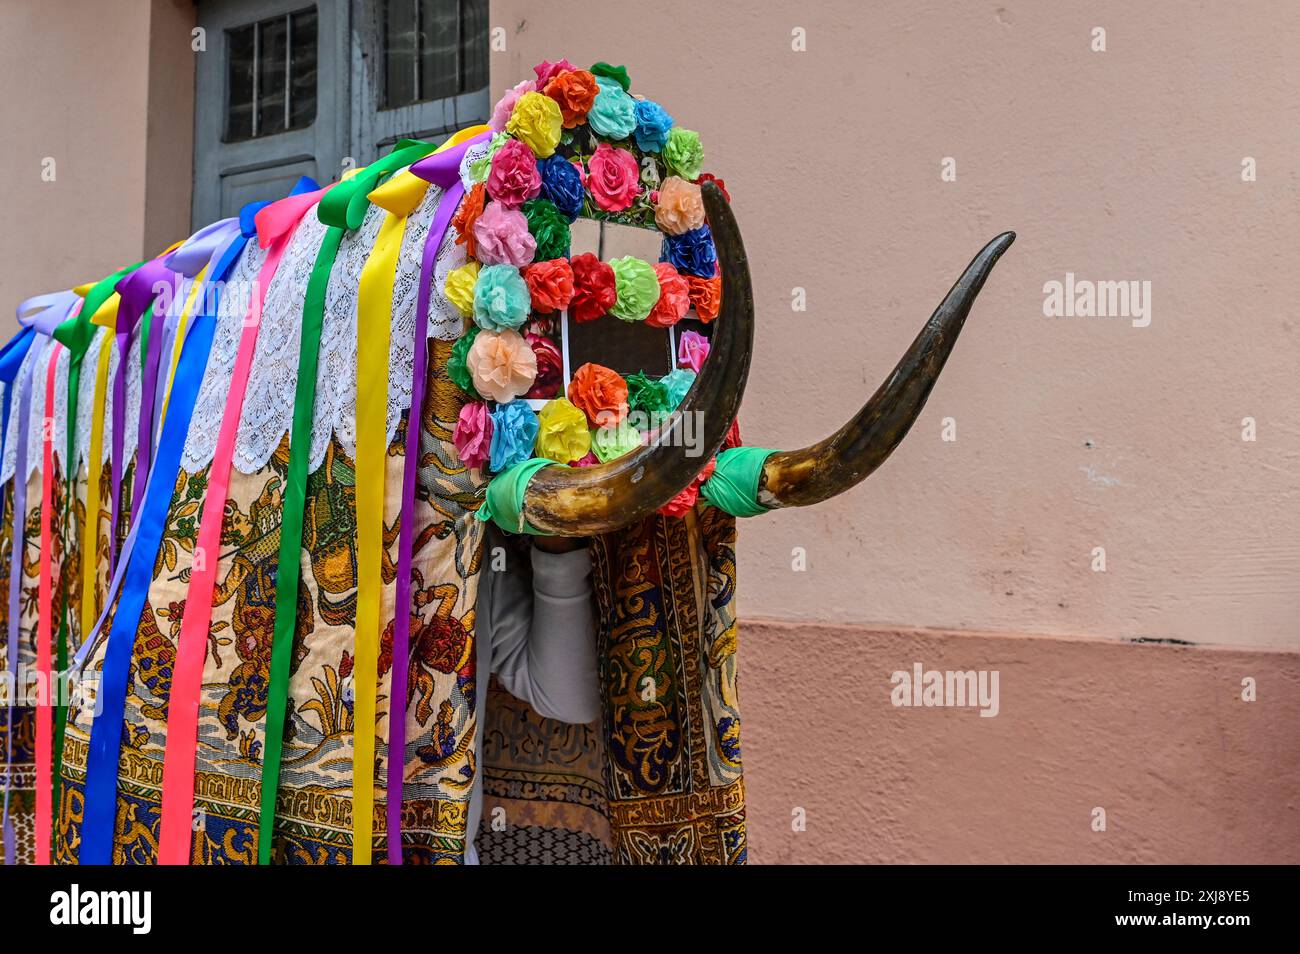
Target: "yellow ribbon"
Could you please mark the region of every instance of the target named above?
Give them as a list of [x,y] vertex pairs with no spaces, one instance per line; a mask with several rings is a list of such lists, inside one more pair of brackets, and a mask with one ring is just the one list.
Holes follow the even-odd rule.
[[[387,452],[387,409],[393,287],[408,216],[421,202],[430,183],[405,170],[368,194],[370,200],[388,212],[359,280],[357,331],[358,349],[357,367],[355,493],[357,522],[356,539],[358,569],[354,690],[353,835],[352,860],[354,865],[369,865],[372,861],[375,787],[376,710],[381,613],[384,513]],[[401,702],[390,700],[390,708],[402,709]]]
[[99,516],[100,512],[103,435],[109,366],[114,347],[111,331],[105,331],[97,362],[93,398],[92,424],[87,462],[87,484],[86,515],[82,529],[83,536],[81,549],[82,571],[82,597],[80,615],[82,641],[90,637],[100,611],[97,581]]

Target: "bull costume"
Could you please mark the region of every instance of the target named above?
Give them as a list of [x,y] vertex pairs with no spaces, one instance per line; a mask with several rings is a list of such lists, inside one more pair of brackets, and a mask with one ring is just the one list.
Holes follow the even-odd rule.
[[[791,453],[741,446],[735,422],[748,372],[754,316],[747,261],[723,182],[703,171],[700,141],[653,101],[633,96],[623,67],[557,62],[505,94],[488,125],[461,130],[439,146],[412,140],[326,189],[304,179],[286,198],[257,204],[104,281],[23,304],[24,330],[0,354],[5,419],[1,604],[9,685],[71,669],[80,691],[21,697],[3,721],[5,862],[107,864],[464,863],[470,842],[483,863],[737,864],[747,856],[736,655],[736,517],[817,503],[856,484],[883,462],[917,417],[986,278],[1014,236],[1002,234],[977,255],[885,383],[849,423],[819,444]],[[588,538],[595,647],[588,705],[549,704],[515,673],[490,680],[480,591],[510,573],[514,603],[557,586],[544,557],[528,558],[528,536]],[[581,322],[630,323],[671,336],[679,365],[663,376],[568,364],[569,332]],[[660,262],[572,253],[570,227],[579,218],[659,230]]]

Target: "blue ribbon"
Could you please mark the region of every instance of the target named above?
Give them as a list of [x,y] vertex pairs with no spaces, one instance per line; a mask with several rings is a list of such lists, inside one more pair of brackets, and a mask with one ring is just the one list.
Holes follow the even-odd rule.
[[[137,522],[138,534],[122,580],[122,590],[109,634],[97,700],[99,708],[92,725],[84,793],[84,811],[79,858],[81,864],[111,864],[115,829],[119,756],[125,715],[126,685],[140,619],[152,579],[191,418],[213,341],[220,285],[208,308],[202,309],[185,341],[176,373],[158,454],[153,463]],[[209,281],[223,280],[251,237],[242,232],[225,251]],[[107,610],[94,635],[110,615]]]
[[[0,463],[3,459],[15,383],[19,370],[37,335],[35,328],[28,326],[8,342],[0,352],[0,383],[4,385],[3,406],[0,410]],[[6,700],[6,724],[5,778],[2,817],[4,857],[6,866],[16,864],[16,834],[9,813],[10,794],[13,766],[13,718],[18,698],[12,697]],[[17,666],[17,640],[5,641],[10,644],[7,648],[7,671],[12,675],[15,697],[18,689]],[[22,538],[16,526],[13,536],[15,546],[11,553],[10,571],[11,576],[16,566],[21,568],[21,554],[17,542]],[[6,499],[0,488],[0,523],[3,523]],[[16,439],[26,440],[26,434],[16,433]]]

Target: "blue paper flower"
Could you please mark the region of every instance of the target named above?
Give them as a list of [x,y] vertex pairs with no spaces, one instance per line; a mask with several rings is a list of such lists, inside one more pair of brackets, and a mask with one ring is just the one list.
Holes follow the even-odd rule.
[[635,101],[618,83],[608,79],[598,78],[599,91],[587,118],[592,129],[600,135],[613,140],[621,140],[632,136],[637,124]]
[[539,430],[539,419],[532,409],[524,400],[516,400],[500,406],[492,413],[493,429],[490,446],[489,466],[494,472],[499,473],[512,466],[530,459]]
[[645,152],[659,152],[667,142],[669,131],[675,122],[661,105],[653,101],[643,100],[635,103],[636,126],[635,139],[638,147]]
[[712,278],[716,273],[717,258],[710,227],[704,224],[699,228],[687,231],[679,235],[668,235],[664,237],[661,259],[673,265],[679,272],[703,278]]
[[538,163],[542,176],[541,196],[552,202],[572,222],[581,214],[585,196],[585,191],[580,174],[575,166],[567,159],[557,154]]
[[518,329],[528,317],[531,307],[531,297],[527,284],[516,267],[512,265],[498,264],[481,268],[474,291],[474,320],[481,329],[492,331],[500,331],[504,329]]

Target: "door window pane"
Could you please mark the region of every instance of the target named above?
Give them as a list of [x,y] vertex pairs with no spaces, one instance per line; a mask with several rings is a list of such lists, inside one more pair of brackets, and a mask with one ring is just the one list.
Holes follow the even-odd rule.
[[225,141],[234,141],[278,133],[310,125],[314,121],[316,109],[317,15],[314,7],[227,31],[228,69],[228,92]]
[[483,88],[488,83],[487,64],[488,43],[487,0],[385,0],[384,39],[385,108],[397,108],[415,103],[447,98]]

